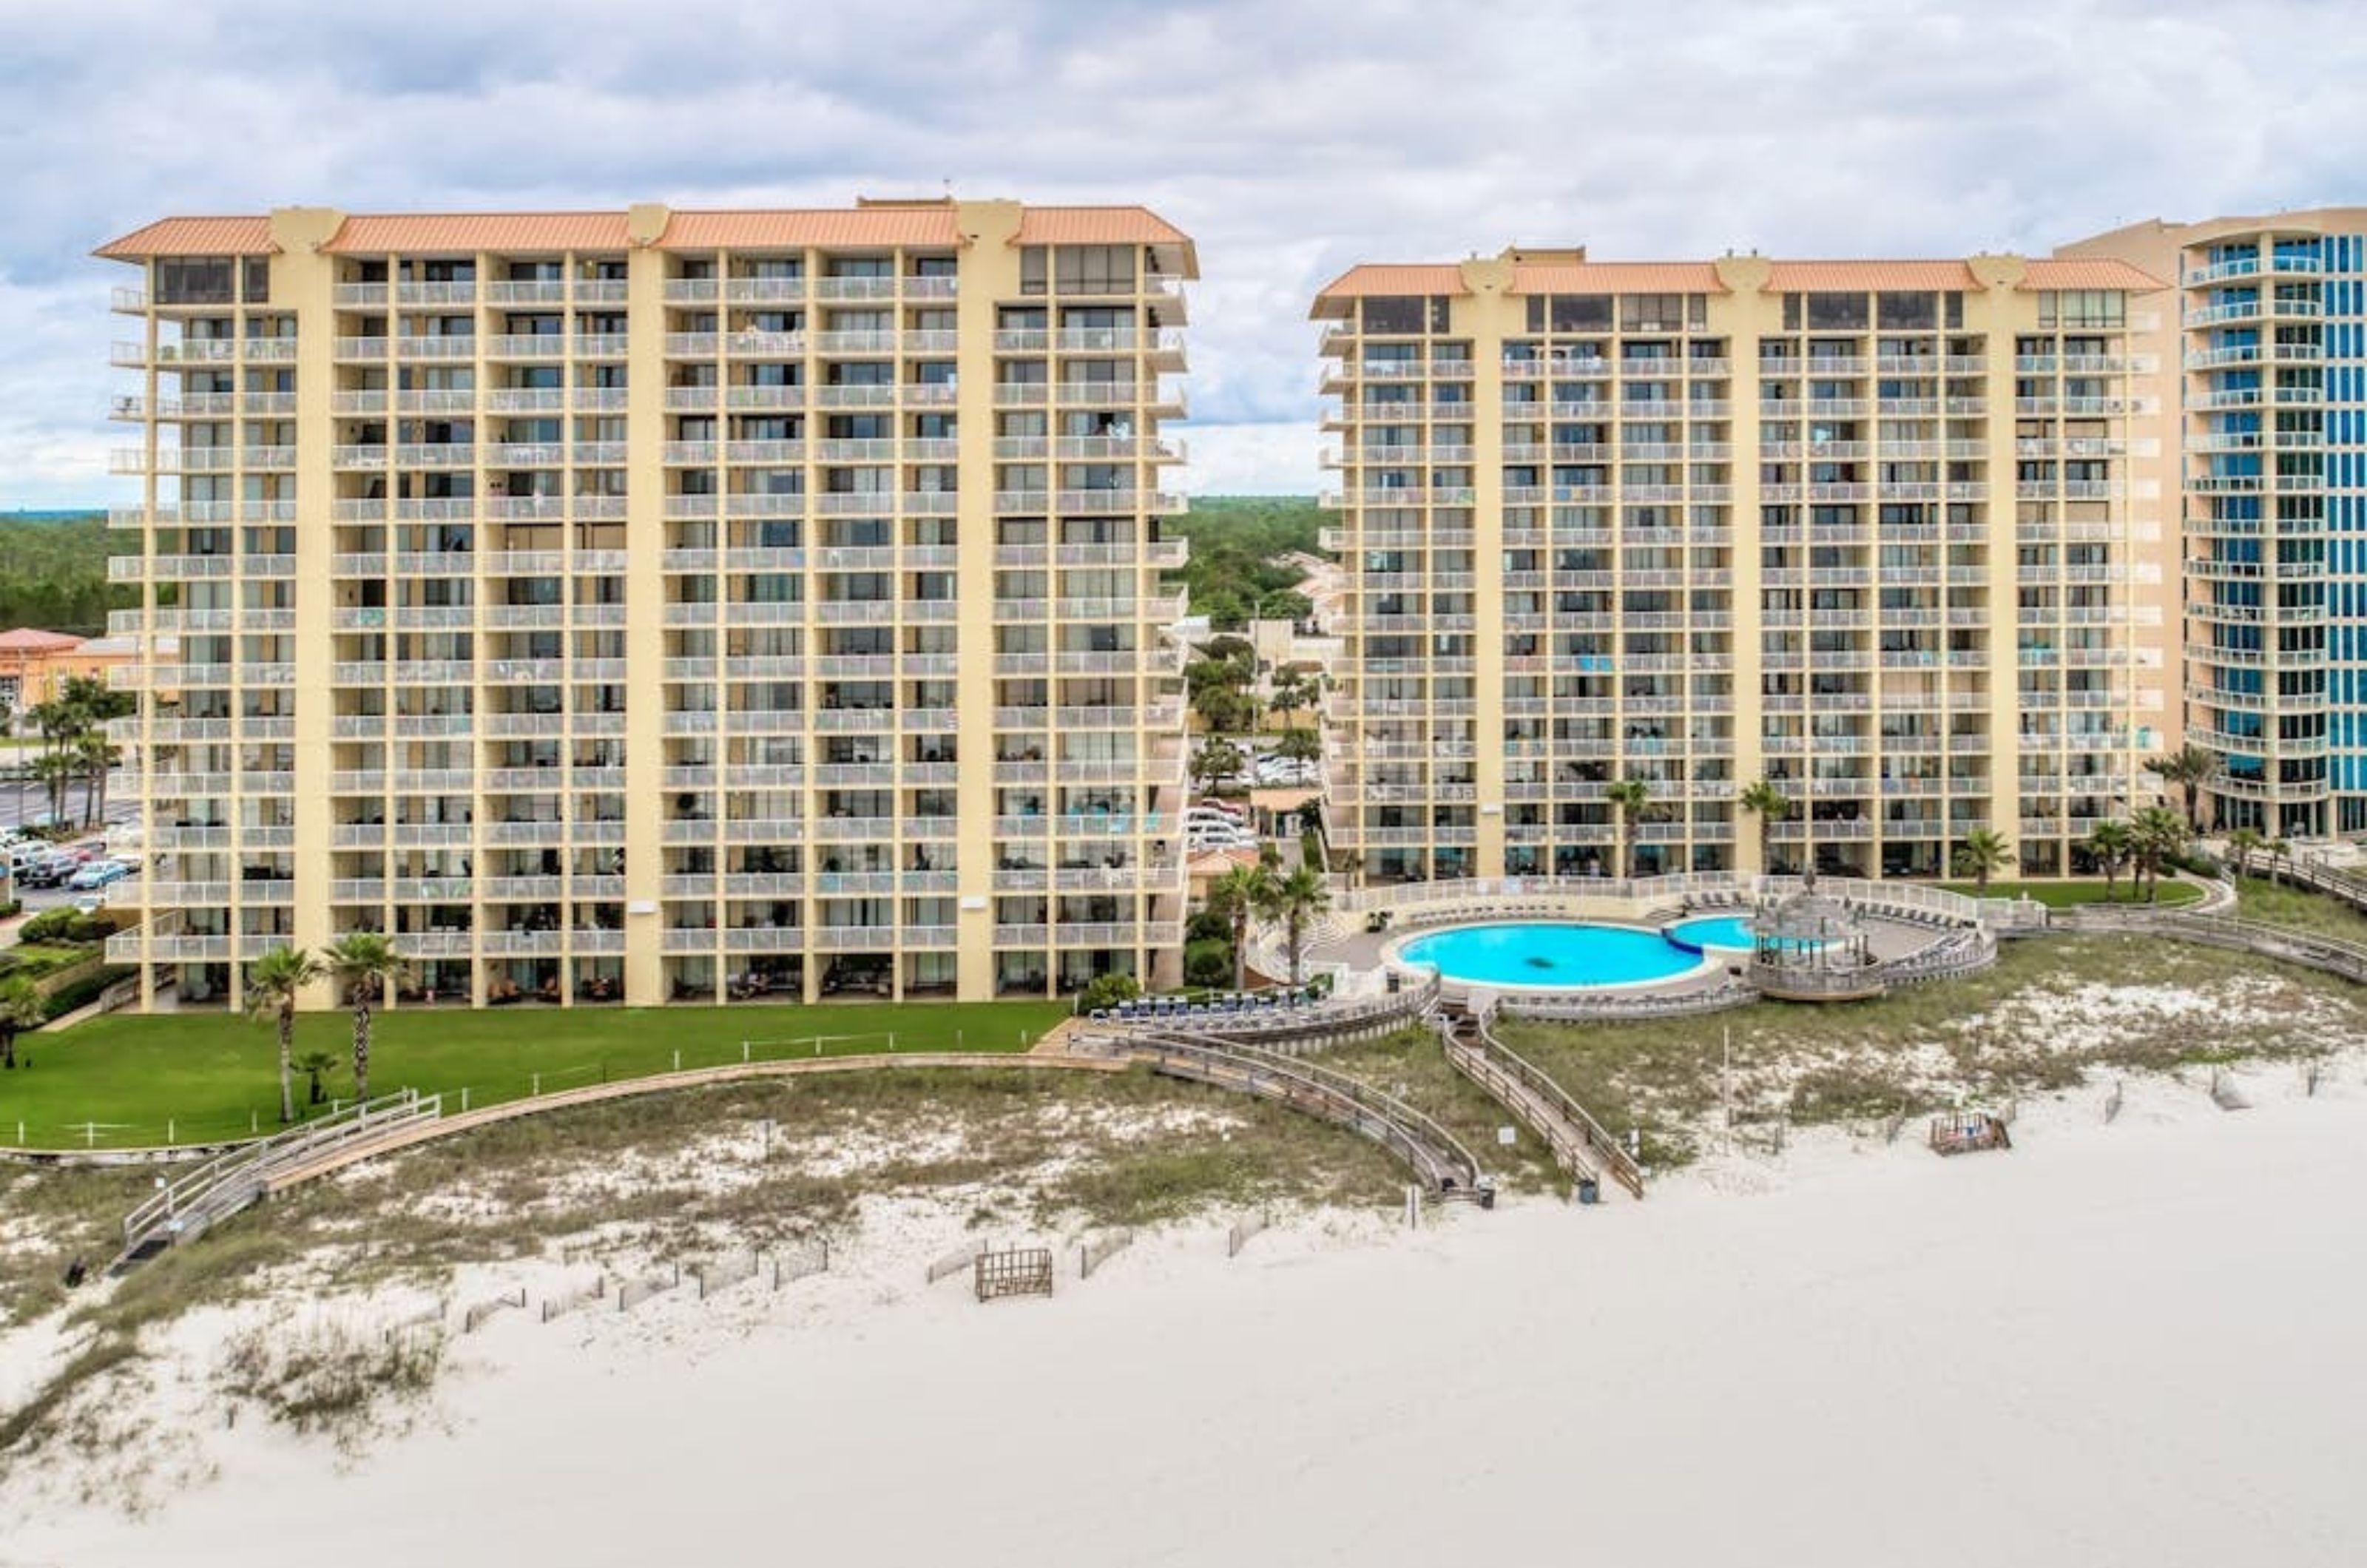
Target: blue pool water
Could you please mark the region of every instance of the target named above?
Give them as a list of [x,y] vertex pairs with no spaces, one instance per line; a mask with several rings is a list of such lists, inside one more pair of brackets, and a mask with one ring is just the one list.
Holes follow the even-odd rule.
[[1407,963],[1435,966],[1445,978],[1508,988],[1577,987],[1642,984],[1688,975],[1701,966],[1704,959],[1649,931],[1562,922],[1478,924],[1410,940],[1397,953]]
[[[1751,921],[1743,916],[1702,917],[1670,927],[1667,934],[1670,941],[1690,950],[1718,949],[1749,953],[1756,949],[1757,940]],[[1804,950],[1823,946],[1823,942],[1815,939],[1787,939],[1786,948]]]

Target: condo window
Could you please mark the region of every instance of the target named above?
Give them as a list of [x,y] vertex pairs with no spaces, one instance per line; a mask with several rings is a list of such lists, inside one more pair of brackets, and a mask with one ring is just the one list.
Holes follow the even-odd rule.
[[2118,328],[2124,324],[2125,295],[2116,290],[2042,291],[2040,301],[2040,325],[2044,328]]
[[1397,297],[1366,297],[1361,302],[1363,331],[1369,334],[1420,334],[1426,318],[1425,299],[1417,296]]
[[[1818,292],[1805,295],[1806,326],[1812,331],[1854,331],[1865,329],[1869,325],[1867,296],[1863,293]],[[1787,297],[1786,325],[1793,325],[1788,299],[1795,297]]]
[[1875,296],[1876,321],[1882,328],[1903,330],[1937,330],[1939,323],[1938,294],[1931,292],[1882,292]]
[[1131,246],[1060,246],[1054,252],[1057,291],[1065,294],[1129,294],[1135,292],[1136,257]]
[[160,258],[155,264],[155,300],[162,305],[225,305],[232,303],[233,264],[231,258]]

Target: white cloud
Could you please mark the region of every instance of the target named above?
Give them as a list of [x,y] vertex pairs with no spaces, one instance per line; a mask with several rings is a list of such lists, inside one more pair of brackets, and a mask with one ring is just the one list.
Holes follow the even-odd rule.
[[1451,258],[1512,243],[1586,243],[1598,256],[1712,255],[1735,246],[1796,254],[1930,254],[2044,247],[2131,220],[2355,200],[2354,150],[2367,143],[2367,33],[2341,0],[1665,0],[1652,6],[1515,0],[1464,10],[1401,0],[1221,0],[1161,6],[1146,0],[873,0],[861,6],[639,4],[431,0],[358,11],[300,0],[51,6],[1,0],[0,166],[10,170],[11,223],[0,242],[0,317],[12,374],[0,380],[0,506],[104,498],[106,295],[119,269],[86,259],[91,246],[160,214],[320,202],[364,209],[674,203],[842,203],[858,192],[926,192],[1148,202],[1196,235],[1207,277],[1195,299],[1191,396],[1211,468],[1193,488],[1303,489],[1316,410],[1310,292],[1354,260]]

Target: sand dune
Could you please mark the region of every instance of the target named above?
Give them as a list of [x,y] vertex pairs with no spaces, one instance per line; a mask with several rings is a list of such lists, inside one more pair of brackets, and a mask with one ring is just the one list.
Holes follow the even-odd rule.
[[2093,1096],[2026,1109],[2014,1153],[1956,1158],[1815,1134],[1780,1160],[1714,1158],[1636,1203],[1460,1212],[1414,1236],[1373,1217],[1273,1232],[1232,1262],[1210,1224],[1154,1236],[1051,1302],[973,1306],[952,1283],[923,1292],[914,1260],[942,1235],[878,1241],[832,1280],[701,1305],[686,1298],[546,1327],[517,1313],[466,1341],[433,1425],[351,1464],[254,1421],[202,1439],[221,1474],[142,1522],[43,1501],[0,1537],[0,1563],[72,1565],[316,1562],[325,1548],[343,1567],[726,1561],[1067,1565],[1606,1560],[1853,1564],[1955,1557],[2051,1565],[2367,1562],[2367,1516],[2352,1492],[2367,1414],[2356,1393],[2367,1243],[2353,1215],[2367,1178],[2367,1100],[2355,1065],[2313,1100],[2275,1072],[2247,1079],[2255,1110],[2224,1113],[2196,1087],[2132,1085],[2126,1111],[2105,1128]]

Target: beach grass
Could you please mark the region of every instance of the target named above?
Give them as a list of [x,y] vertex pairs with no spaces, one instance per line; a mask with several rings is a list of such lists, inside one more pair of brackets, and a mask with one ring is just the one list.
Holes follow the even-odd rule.
[[[2071,1088],[2100,1069],[2175,1070],[2185,1066],[2311,1055],[2331,1032],[2367,1031],[2367,991],[2324,974],[2249,955],[2132,934],[2037,939],[2002,945],[1996,967],[1980,975],[1897,991],[1878,999],[1829,1008],[1772,1001],[1698,1018],[1584,1024],[1505,1019],[1496,1032],[1558,1082],[1615,1134],[1636,1127],[1664,1165],[1693,1154],[1699,1131],[1721,1111],[1729,1037],[1738,1111],[1808,1122],[1851,1121],[1932,1108],[1932,1082],[1942,1078],[1973,1098],[1998,1100]],[[2205,997],[2266,986],[2278,1004],[2198,1028],[2192,1017],[2168,1010],[2115,1013],[2098,1043],[2074,1048],[2028,1023],[2033,1009],[2077,1022],[2093,992],[2140,989]]]
[[2289,886],[2266,878],[2246,877],[2237,880],[2240,917],[2310,932],[2318,935],[2367,944],[2367,914],[2339,900],[2322,894]]
[[[395,1010],[376,1014],[369,1083],[374,1096],[406,1089],[468,1096],[472,1106],[673,1070],[721,1066],[750,1058],[921,1051],[1014,1052],[1025,1050],[1070,1011],[1064,1002],[786,1005],[736,1008]],[[64,1032],[38,1032],[19,1038],[18,1054],[30,1066],[0,1077],[0,1143],[15,1144],[22,1122],[25,1147],[131,1146],[222,1140],[277,1127],[277,1042],[273,1025],[220,1012],[98,1018]],[[352,1096],[350,1014],[338,1011],[302,1014],[297,1023],[296,1055],[323,1051],[340,1064],[323,1077],[331,1100]],[[298,1075],[300,1110],[307,1083]]]

